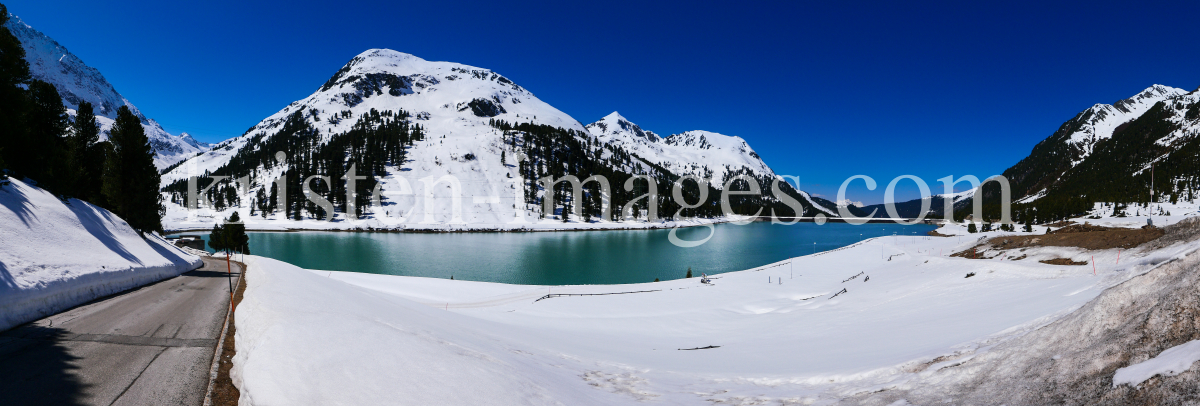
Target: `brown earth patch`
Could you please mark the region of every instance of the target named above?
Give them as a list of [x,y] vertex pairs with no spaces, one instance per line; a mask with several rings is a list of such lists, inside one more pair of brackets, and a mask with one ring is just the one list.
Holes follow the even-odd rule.
[[1044,260],[1038,261],[1041,263],[1053,265],[1087,265],[1087,262],[1078,262],[1065,258],[1053,258],[1055,259]]
[[1117,248],[1129,249],[1154,240],[1164,235],[1163,229],[1155,227],[1144,227],[1139,229],[1111,228],[1084,224],[1068,226],[1054,231],[1049,234],[1021,236],[1007,236],[991,238],[988,242],[992,248],[1005,250],[1010,249],[1043,246],[1077,247],[1089,250],[1097,250]]
[[969,249],[960,252],[954,253],[949,256],[953,257],[957,257],[971,259],[991,259],[996,257],[1001,254],[997,254],[990,257],[983,256],[985,252],[989,247],[986,245],[981,244]]
[[928,236],[943,237],[951,237],[951,235],[947,235],[938,233],[936,229],[932,230],[927,233]]
[[1052,231],[1048,234],[1056,234],[1079,233],[1083,232],[1106,231],[1114,228],[1092,225],[1089,222],[1084,224],[1072,224]]
[[[1070,224],[1048,234],[993,237],[984,243],[963,251],[950,255],[954,257],[973,259],[994,259],[998,254],[988,257],[982,255],[986,250],[1003,251],[1017,249],[1023,251],[1028,248],[1049,246],[1066,247],[1076,247],[1088,250],[1099,250],[1116,248],[1131,249],[1164,236],[1164,230],[1150,225],[1138,229],[1112,228],[1086,224]],[[1200,228],[1200,222],[1189,222],[1178,227]],[[1015,259],[1024,259],[1024,256]]]

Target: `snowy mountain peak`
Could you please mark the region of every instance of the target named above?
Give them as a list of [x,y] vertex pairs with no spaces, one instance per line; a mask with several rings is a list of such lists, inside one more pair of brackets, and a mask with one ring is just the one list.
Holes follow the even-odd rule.
[[456,63],[429,61],[409,54],[388,49],[370,49],[355,56],[323,84],[313,95],[293,103],[260,123],[251,132],[274,131],[287,117],[301,110],[319,123],[323,132],[336,133],[347,130],[355,121],[342,118],[358,116],[373,109],[385,111],[402,109],[414,115],[422,126],[434,134],[460,133],[469,128],[476,132],[492,118],[513,122],[532,122],[580,131],[584,128],[578,121],[537,99],[534,95],[507,78],[489,70]]
[[641,127],[622,116],[618,112],[614,111],[600,120],[587,126],[588,131],[593,135],[602,139],[607,138],[611,139],[626,138],[630,141],[639,140],[652,143],[660,142],[663,138],[652,132],[643,130]]
[[371,49],[361,53],[352,59],[347,65],[365,72],[374,69],[386,69],[387,67],[398,68],[401,70],[415,70],[411,65],[429,62],[414,55],[389,49]]
[[54,85],[62,98],[69,114],[74,116],[80,103],[86,101],[93,104],[97,120],[101,127],[101,137],[106,140],[120,106],[127,106],[140,120],[148,138],[157,155],[155,159],[156,166],[161,169],[208,149],[207,144],[197,142],[189,137],[177,137],[168,133],[155,121],[146,117],[130,102],[117,92],[98,70],[85,64],[82,60],[68,51],[66,47],[28,25],[18,17],[10,13],[8,22],[4,24],[22,44],[32,77]]
[[187,132],[182,132],[177,138],[186,144],[194,146],[201,149],[207,149],[211,147],[211,144],[207,143],[201,142],[195,139]]
[[1132,113],[1134,109],[1146,104],[1152,105],[1158,101],[1188,93],[1186,90],[1157,84],[1154,84],[1132,97],[1115,102],[1112,106],[1125,113]]

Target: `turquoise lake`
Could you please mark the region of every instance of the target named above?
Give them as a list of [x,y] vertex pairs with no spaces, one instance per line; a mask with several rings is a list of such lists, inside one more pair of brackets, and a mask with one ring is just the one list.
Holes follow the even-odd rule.
[[[645,230],[491,233],[377,233],[355,232],[250,232],[250,252],[311,269],[456,279],[519,284],[547,285],[639,283],[684,278],[689,267],[695,276],[743,270],[798,256],[839,248],[872,237],[890,235],[923,235],[936,227],[928,225],[867,224],[855,225],[841,223],[780,225],[767,222],[757,222],[746,225],[717,224],[711,239],[698,247],[680,248],[668,241],[669,230]],[[701,240],[710,232],[705,226],[678,230],[679,237],[688,240]]]

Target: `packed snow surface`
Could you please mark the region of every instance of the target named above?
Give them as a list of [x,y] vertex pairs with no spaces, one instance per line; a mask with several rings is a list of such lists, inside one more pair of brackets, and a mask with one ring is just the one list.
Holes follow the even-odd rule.
[[127,223],[110,212],[86,202],[75,199],[64,201],[41,189],[11,178],[6,185],[0,187],[0,261],[0,331],[97,298],[174,276],[200,266],[201,259],[180,250],[156,235],[139,236]]
[[1129,384],[1136,386],[1156,375],[1174,376],[1191,368],[1196,361],[1200,361],[1200,340],[1196,340],[1165,350],[1160,354],[1149,360],[1122,368],[1117,370],[1113,378],[1113,385]]
[[[993,346],[1048,324],[1096,297],[1100,292],[1196,247],[1191,243],[1153,251],[1082,250],[1066,247],[1029,248],[1018,261],[1011,256],[974,260],[948,256],[975,245],[980,238],[1022,233],[993,232],[953,237],[886,237],[743,271],[716,275],[708,285],[696,278],[628,285],[532,286],[300,269],[278,261],[250,256],[246,297],[237,314],[239,351],[233,368],[244,401],[262,404],[385,403],[400,404],[623,404],[645,399],[668,404],[783,404],[829,403],[857,394],[892,387],[988,351]],[[1058,256],[1091,262],[1089,266],[1058,266],[1036,262]]]

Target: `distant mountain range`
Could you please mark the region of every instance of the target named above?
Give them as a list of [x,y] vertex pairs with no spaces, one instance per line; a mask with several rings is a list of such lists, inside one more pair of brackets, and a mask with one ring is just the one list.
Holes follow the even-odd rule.
[[33,78],[54,84],[73,118],[80,102],[87,101],[94,105],[97,120],[101,125],[101,138],[106,139],[116,116],[117,109],[124,104],[140,119],[152,146],[157,154],[155,165],[162,169],[208,149],[209,145],[196,140],[186,133],[172,135],[167,132],[155,121],[147,118],[129,101],[119,94],[97,69],[89,66],[59,43],[25,23],[18,17],[9,13],[10,20],[4,24],[20,41],[26,53],[26,57]]
[[[544,102],[523,87],[490,70],[449,62],[433,62],[393,50],[373,49],[356,56],[310,96],[290,104],[253,127],[243,135],[216,145],[212,150],[184,162],[163,176],[164,189],[172,190],[192,172],[239,176],[252,175],[252,188],[261,190],[260,197],[269,193],[269,182],[286,174],[289,168],[274,163],[275,147],[294,157],[328,154],[327,146],[341,143],[354,132],[382,128],[404,128],[398,137],[411,144],[402,149],[402,162],[388,161],[377,175],[384,190],[401,190],[396,177],[403,176],[407,181],[452,174],[461,180],[464,196],[500,196],[499,201],[477,202],[470,206],[467,222],[502,223],[511,219],[515,210],[537,211],[533,206],[514,207],[512,178],[531,177],[531,173],[574,174],[574,169],[613,175],[613,189],[620,191],[623,177],[645,174],[669,180],[689,174],[713,179],[709,184],[718,191],[735,174],[757,179],[762,187],[761,206],[781,203],[770,192],[770,182],[778,177],[743,138],[704,131],[690,131],[663,137],[643,129],[615,112],[587,126]],[[837,213],[833,202],[815,197],[781,183],[781,189],[805,205],[808,215]],[[393,201],[396,212],[420,211],[425,203],[421,198],[401,198]],[[529,165],[517,166],[517,153],[529,154]],[[715,205],[720,196],[709,195],[708,205]],[[660,197],[670,199],[670,185]]]

